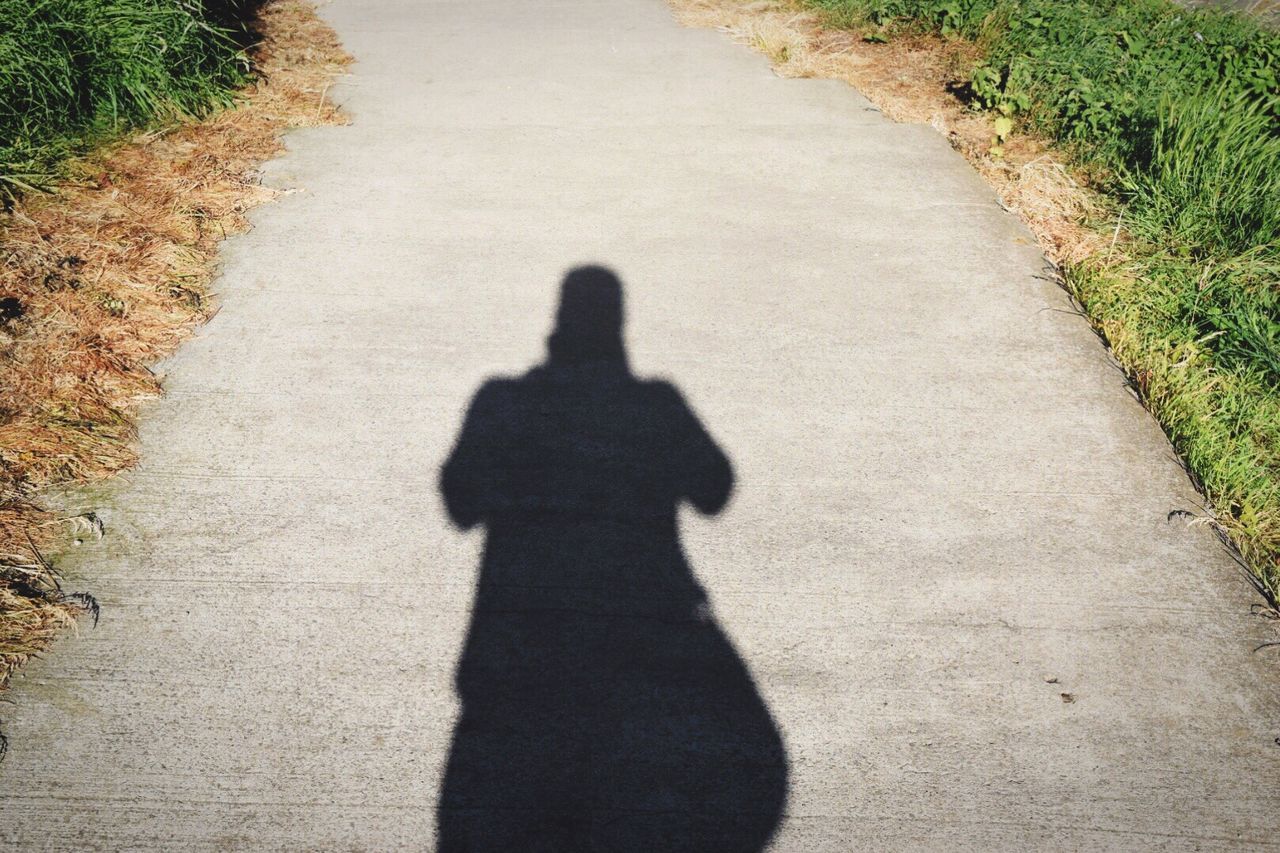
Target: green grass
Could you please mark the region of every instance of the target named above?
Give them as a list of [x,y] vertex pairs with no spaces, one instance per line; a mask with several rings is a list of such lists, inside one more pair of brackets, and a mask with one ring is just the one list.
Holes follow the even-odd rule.
[[981,54],[964,81],[973,106],[1013,117],[1020,127],[1054,139],[1109,197],[1131,239],[1116,259],[1098,258],[1065,270],[1067,283],[1124,364],[1273,602],[1280,598],[1280,81],[1280,34],[1248,18],[1213,10],[1190,11],[1167,0],[805,0],[828,14],[829,25],[857,28],[876,40],[921,30],[973,41]]
[[0,0],[0,200],[9,201],[23,192],[46,187],[58,175],[60,162],[96,143],[148,122],[201,114],[230,102],[233,88],[244,83],[249,69],[242,49],[248,33],[241,23],[251,0]]

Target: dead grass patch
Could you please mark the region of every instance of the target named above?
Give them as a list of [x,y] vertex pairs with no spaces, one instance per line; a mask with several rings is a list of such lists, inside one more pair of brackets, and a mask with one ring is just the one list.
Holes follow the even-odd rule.
[[237,106],[203,120],[152,130],[77,163],[71,179],[53,195],[29,197],[0,219],[0,425],[0,688],[15,669],[75,622],[76,614],[96,607],[88,597],[65,594],[41,551],[56,550],[83,519],[63,519],[41,508],[37,499],[43,488],[104,479],[135,461],[134,435],[138,404],[161,390],[148,365],[171,353],[214,310],[209,289],[219,240],[247,228],[246,212],[276,194],[259,183],[254,169],[282,149],[281,133],[292,128],[346,123],[327,96],[329,86],[349,61],[332,30],[305,0],[272,0],[259,13],[260,44],[253,53],[257,81],[242,93]]

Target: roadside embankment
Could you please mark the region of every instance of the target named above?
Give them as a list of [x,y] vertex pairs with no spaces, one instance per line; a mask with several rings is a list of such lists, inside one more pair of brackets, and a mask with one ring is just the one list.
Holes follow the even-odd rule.
[[[83,610],[97,611],[91,597],[66,594],[46,554],[102,531],[95,518],[62,518],[41,506],[42,491],[99,480],[129,466],[134,461],[133,436],[139,403],[160,390],[147,366],[170,353],[213,309],[209,287],[219,240],[246,227],[244,212],[274,195],[255,179],[254,168],[281,150],[280,133],[293,127],[343,122],[326,96],[329,84],[348,60],[332,31],[303,0],[268,2],[246,19],[246,4],[67,0],[34,5],[0,2],[0,90],[0,182],[10,210],[0,215],[0,358],[4,379],[0,387],[0,687],[23,660],[41,650]],[[249,32],[258,42],[244,48]]]
[[688,22],[721,26],[770,55],[780,74],[845,78],[895,119],[933,123],[994,186],[1006,207],[1021,215],[1171,441],[1207,498],[1207,518],[1238,548],[1262,591],[1274,604],[1280,591],[1280,168],[1280,35],[1248,17],[1211,9],[1189,10],[1166,0],[1127,3],[985,0],[811,0],[744,4],[735,0],[675,0]]

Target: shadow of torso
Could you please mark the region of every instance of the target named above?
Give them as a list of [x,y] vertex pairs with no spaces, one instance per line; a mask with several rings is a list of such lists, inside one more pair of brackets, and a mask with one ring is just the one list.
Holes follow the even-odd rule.
[[704,513],[718,512],[733,490],[730,463],[671,384],[636,380],[622,361],[537,367],[520,379],[488,381],[474,398],[457,445],[442,472],[442,489],[451,517],[462,528],[483,524],[488,532],[470,627],[455,682],[462,704],[440,798],[440,851],[628,850],[753,851],[762,850],[779,821],[786,794],[786,760],[780,736],[742,661],[717,625],[680,544],[676,509],[685,500]]

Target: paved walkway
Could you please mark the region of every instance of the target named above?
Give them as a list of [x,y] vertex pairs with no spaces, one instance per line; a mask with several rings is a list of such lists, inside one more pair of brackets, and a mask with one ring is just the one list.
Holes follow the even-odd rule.
[[269,180],[303,190],[255,213],[256,229],[227,246],[222,313],[168,366],[170,395],[145,420],[142,468],[85,504],[104,510],[110,535],[73,565],[103,602],[103,621],[26,670],[3,713],[13,749],[0,767],[0,846],[75,849],[317,849],[603,850],[826,850],[1222,849],[1280,843],[1278,662],[1251,651],[1262,635],[1248,586],[1209,532],[1165,517],[1197,500],[1161,435],[1048,274],[1029,237],[931,129],[890,123],[842,83],[775,79],[761,58],[714,32],[681,29],[659,0],[567,0],[560,2],[337,0],[324,9],[359,62],[340,92],[356,123],[295,134]]

